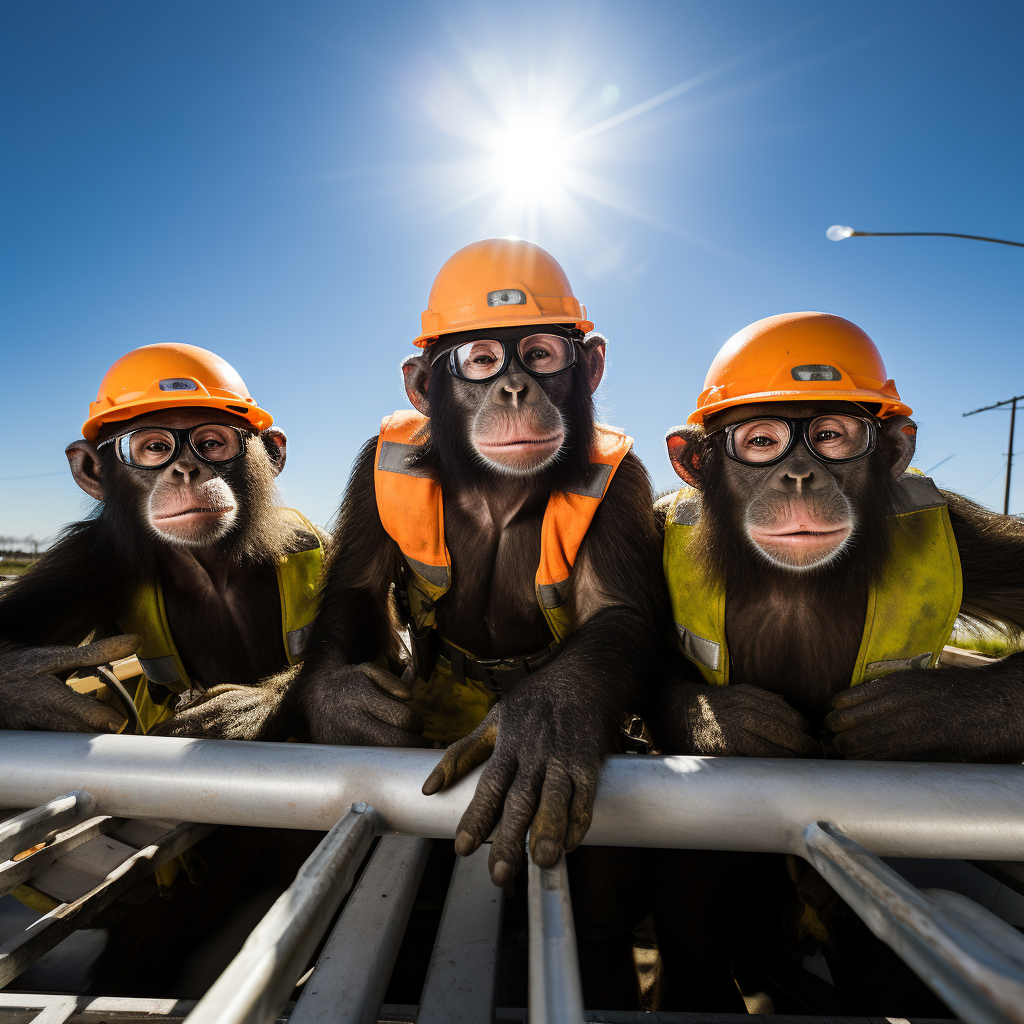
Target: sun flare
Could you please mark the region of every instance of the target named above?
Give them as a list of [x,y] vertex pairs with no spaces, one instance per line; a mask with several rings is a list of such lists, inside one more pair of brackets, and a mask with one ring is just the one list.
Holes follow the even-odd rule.
[[509,197],[527,203],[543,202],[552,199],[565,184],[568,168],[568,157],[565,135],[553,121],[539,118],[521,118],[496,135],[492,144],[494,177]]

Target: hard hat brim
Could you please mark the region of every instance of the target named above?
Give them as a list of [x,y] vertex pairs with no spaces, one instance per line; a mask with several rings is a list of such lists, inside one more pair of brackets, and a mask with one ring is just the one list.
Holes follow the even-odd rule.
[[913,410],[904,403],[887,397],[876,391],[861,389],[823,390],[805,391],[789,390],[749,393],[707,404],[691,413],[687,420],[689,425],[702,425],[705,417],[729,408],[769,402],[846,401],[861,403],[866,402],[881,405],[876,417],[883,419],[897,415],[911,416]]
[[169,394],[164,398],[149,397],[105,409],[89,417],[82,426],[82,435],[89,442],[96,440],[103,426],[135,418],[150,412],[178,408],[207,408],[216,409],[230,413],[246,420],[258,431],[269,428],[275,421],[270,413],[256,405],[254,401],[240,398],[229,399],[219,396],[193,395],[187,399],[181,394]]
[[510,320],[507,316],[503,318],[496,317],[467,321],[446,330],[423,334],[414,339],[413,344],[419,348],[426,348],[434,341],[446,335],[491,328],[514,328],[548,324],[571,324],[586,334],[594,330],[594,323],[588,320],[573,319],[562,313],[545,316],[537,316],[521,320]]

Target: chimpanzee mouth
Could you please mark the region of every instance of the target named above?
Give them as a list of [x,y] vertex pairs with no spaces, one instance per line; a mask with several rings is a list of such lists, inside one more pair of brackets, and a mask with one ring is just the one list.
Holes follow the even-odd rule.
[[478,442],[480,447],[489,448],[503,448],[525,446],[547,446],[561,441],[561,435],[553,435],[547,438],[538,439],[530,438],[514,439],[500,442],[490,441],[484,442],[482,441]]
[[186,516],[198,514],[211,514],[222,515],[234,511],[232,506],[215,508],[213,507],[195,507],[172,513],[156,516],[154,516],[154,520],[160,521],[174,519]]

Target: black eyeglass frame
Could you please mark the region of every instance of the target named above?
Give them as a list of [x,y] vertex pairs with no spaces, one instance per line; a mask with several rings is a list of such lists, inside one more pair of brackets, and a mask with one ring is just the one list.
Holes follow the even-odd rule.
[[[504,339],[483,336],[479,338],[470,339],[453,346],[448,353],[448,371],[457,379],[468,383],[479,384],[491,383],[505,373],[513,359],[524,372],[536,379],[543,379],[553,377],[565,372],[575,366],[578,360],[577,344],[585,337],[580,333],[564,334],[551,329],[534,331],[517,339]],[[571,359],[566,366],[554,371],[546,372],[535,371],[525,365],[519,353],[520,344],[532,337],[545,335],[557,337],[568,342],[570,347]],[[463,345],[476,343],[481,341],[496,342],[502,346],[503,358],[500,367],[490,376],[483,378],[473,378],[465,376],[459,369],[457,358],[457,352]]]
[[[115,451],[120,462],[132,468],[147,470],[161,470],[172,464],[179,456],[184,445],[201,461],[209,465],[220,466],[233,462],[246,453],[248,439],[254,435],[254,431],[247,431],[233,425],[218,423],[204,423],[189,428],[153,427],[141,427],[110,438],[96,446],[97,450],[107,445],[117,443]],[[165,461],[157,465],[140,465],[132,461],[126,451],[128,441],[135,433],[158,430],[173,435],[174,445],[171,452]],[[239,453],[228,458],[217,460],[207,458],[199,452],[191,437],[193,432],[211,426],[220,427],[234,431],[239,439]]]
[[[757,416],[718,429],[705,436],[709,438],[725,432],[724,451],[728,457],[744,465],[762,467],[774,465],[786,457],[792,449],[798,437],[802,439],[807,450],[811,456],[825,463],[841,464],[856,461],[868,455],[874,450],[877,440],[877,427],[876,418],[869,416],[858,416],[845,413],[819,413],[814,416],[801,418],[789,418],[778,416]],[[864,451],[856,455],[843,458],[833,458],[818,452],[812,446],[810,440],[810,426],[814,421],[830,416],[845,416],[865,423],[868,430],[868,444]],[[790,434],[789,441],[778,455],[767,461],[755,462],[741,458],[735,452],[735,445],[733,437],[735,430],[746,424],[766,420],[784,423],[788,426]]]

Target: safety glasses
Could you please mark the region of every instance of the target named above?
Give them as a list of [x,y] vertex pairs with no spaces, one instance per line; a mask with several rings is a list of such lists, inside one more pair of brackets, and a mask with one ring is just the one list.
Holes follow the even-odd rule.
[[725,433],[725,451],[729,457],[742,463],[757,465],[768,465],[778,462],[789,453],[798,437],[802,437],[809,451],[818,458],[826,462],[841,463],[858,459],[873,451],[876,439],[876,426],[873,418],[839,414],[827,414],[809,418],[791,419],[776,417],[759,417],[733,424],[711,434]]
[[571,339],[556,334],[538,333],[513,341],[505,342],[492,339],[483,339],[467,342],[452,349],[449,355],[449,367],[452,374],[463,381],[486,382],[495,379],[505,372],[513,359],[527,373],[537,378],[552,376],[570,368],[576,363],[576,347]]
[[175,461],[185,445],[201,461],[219,465],[232,461],[244,453],[247,438],[250,434],[236,427],[220,424],[205,424],[189,428],[169,428],[143,427],[115,437],[101,443],[97,449],[113,443],[120,462],[133,467],[145,469],[159,469]]

